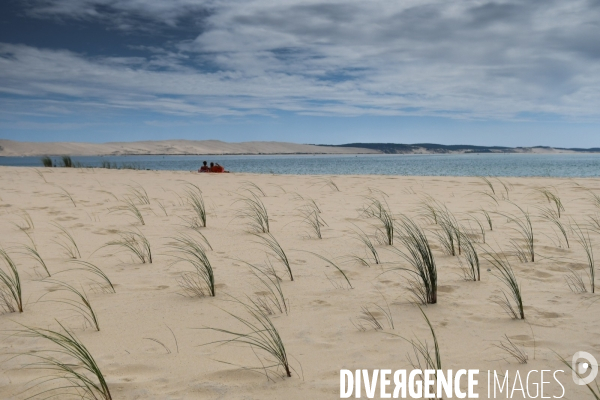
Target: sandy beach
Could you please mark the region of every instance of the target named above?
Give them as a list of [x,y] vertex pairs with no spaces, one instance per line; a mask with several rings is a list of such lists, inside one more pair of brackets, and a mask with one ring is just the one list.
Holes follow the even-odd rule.
[[[52,382],[32,388],[35,379],[48,375],[47,371],[21,367],[36,360],[22,354],[56,348],[48,341],[14,332],[26,326],[60,331],[59,323],[76,335],[92,354],[105,377],[113,399],[334,399],[340,397],[340,369],[411,369],[416,356],[409,341],[418,339],[433,347],[432,334],[409,289],[410,265],[398,252],[405,251],[401,223],[406,215],[426,233],[437,268],[437,303],[422,306],[437,336],[443,369],[480,369],[480,398],[487,398],[485,371],[520,373],[524,380],[530,370],[565,370],[559,377],[569,399],[593,398],[587,387],[574,385],[570,372],[556,354],[568,360],[578,350],[600,355],[599,294],[590,294],[587,255],[575,232],[583,232],[595,246],[600,235],[590,229],[591,218],[600,212],[592,194],[600,194],[600,182],[594,179],[508,178],[484,180],[476,177],[318,176],[259,175],[62,168],[29,168],[1,167],[0,172],[0,245],[15,263],[21,278],[24,311],[0,313],[0,399],[22,399],[61,382]],[[289,312],[271,306],[267,314],[281,336],[292,367],[291,377],[284,377],[281,368],[267,368],[274,360],[249,345],[213,343],[233,336],[210,328],[247,333],[248,329],[230,314],[250,319],[242,303],[268,299],[268,292],[249,264],[265,271],[270,262],[277,275]],[[427,204],[442,212],[444,206],[473,243],[480,259],[480,281],[465,280],[466,257],[450,255],[438,238],[444,231]],[[196,269],[176,247],[182,237],[192,238],[202,245],[214,271],[216,296],[193,296],[182,286]],[[486,250],[508,261],[521,288],[525,320],[511,318],[495,300],[508,290],[485,255]],[[250,234],[247,199],[259,200],[268,211],[270,232],[286,253],[293,275],[264,243],[265,233]],[[116,242],[125,239],[127,234],[146,238],[152,251],[152,263],[142,261]],[[514,253],[528,254],[517,221],[525,221],[517,205],[530,215],[534,236],[535,262],[526,262]],[[386,232],[371,208],[377,202],[386,206],[396,226],[393,246],[383,244]],[[65,283],[87,295],[96,315],[99,331],[72,306],[81,302],[64,287]],[[558,208],[543,192],[556,195],[564,207],[558,220],[565,228],[567,239],[547,216]],[[199,194],[198,187],[207,210],[205,228],[194,212],[191,193]],[[526,355],[525,365],[498,347],[509,338]],[[573,272],[581,277],[588,292],[576,293],[566,283]],[[86,261],[101,269],[114,285],[114,293],[100,276],[74,261]],[[547,374],[544,396],[560,396],[562,388]],[[373,244],[381,261],[378,265],[358,234],[362,231]],[[47,266],[47,272],[25,247],[35,248]],[[382,329],[360,317],[368,309]],[[322,239],[310,223],[316,216]],[[140,211],[143,223],[128,204]],[[489,213],[493,231],[482,211]],[[76,242],[76,250],[65,232]],[[512,398],[524,398],[519,391]]]

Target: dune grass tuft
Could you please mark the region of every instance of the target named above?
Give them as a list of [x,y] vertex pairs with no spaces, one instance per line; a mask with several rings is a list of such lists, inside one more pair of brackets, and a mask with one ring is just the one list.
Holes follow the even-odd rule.
[[479,176],[478,178],[484,181],[484,182],[491,190],[494,195],[496,195],[496,193],[494,187],[492,183],[487,177],[483,176]]
[[165,215],[165,216],[169,216],[168,215],[165,205],[160,201],[158,200],[156,201],[159,206]]
[[421,211],[420,214],[422,216],[426,219],[433,224],[438,224],[438,211],[439,205],[437,201],[430,196],[426,196],[426,197],[422,202],[420,206]]
[[350,289],[354,289],[349,279],[344,271],[335,263],[329,259],[319,254],[309,251],[303,251],[305,252],[313,255],[326,262],[327,264],[326,266],[332,265],[344,278],[348,285]]
[[462,240],[464,252],[463,253],[465,260],[467,263],[468,267],[463,269],[464,275],[466,280],[479,281],[481,276],[480,271],[480,261],[476,250],[471,239],[468,235],[464,233],[460,233],[462,236]]
[[273,310],[275,309],[282,313],[288,314],[289,310],[288,300],[286,299],[281,286],[281,280],[278,276],[272,264],[268,260],[265,267],[261,267],[242,261],[250,267],[253,274],[260,282],[265,290],[266,288],[266,293],[256,300],[256,304],[265,312],[270,315],[274,314]]
[[110,241],[101,247],[113,246],[120,247],[125,251],[129,251],[142,263],[152,263],[152,256],[151,247],[149,242],[142,232],[138,231],[137,232],[131,231],[125,231],[119,233],[120,238],[117,240]]
[[41,161],[44,167],[53,167],[53,161],[49,156],[45,156],[41,158]]
[[265,237],[255,233],[254,234],[259,240],[257,243],[264,245],[268,250],[271,250],[272,254],[283,264],[291,281],[294,281],[293,274],[289,260],[285,252],[279,243],[271,233],[267,233]]
[[149,340],[156,343],[160,345],[165,349],[166,353],[167,354],[171,354],[171,350],[162,342],[160,340],[153,338],[142,338],[145,340]]
[[489,214],[486,210],[482,209],[481,210],[481,211],[486,219],[486,220],[488,223],[490,231],[493,231],[493,222],[490,215]]
[[21,282],[17,267],[15,263],[9,255],[4,249],[0,248],[0,258],[5,266],[5,268],[0,268],[0,306],[7,312],[23,312],[22,289]]
[[71,157],[69,156],[61,156],[62,163],[62,167],[66,167],[69,168],[73,167],[73,163]]
[[[539,208],[541,212],[540,217],[550,222],[558,229],[565,241],[567,248],[570,248],[567,231],[563,223],[560,219],[560,215],[557,212],[550,208]],[[557,235],[560,246],[560,236]]]
[[188,297],[203,297],[207,296],[207,292],[206,288],[205,283],[200,275],[195,271],[187,271],[181,273],[177,279],[177,283],[183,291],[184,295]]
[[535,262],[534,239],[534,233],[529,212],[524,210],[516,204],[511,202],[514,206],[518,208],[522,215],[521,217],[512,214],[504,213],[499,213],[507,218],[509,222],[515,223],[517,227],[513,229],[520,233],[525,243],[525,249],[522,249],[520,245],[514,240],[511,241],[513,248],[517,251],[517,256],[521,256],[521,261],[528,261]]
[[352,321],[356,328],[361,331],[366,331],[369,326],[374,330],[383,330],[383,326],[371,310],[369,310],[368,306],[362,306],[361,311],[358,317],[356,318],[357,322]]
[[70,260],[71,263],[75,263],[81,266],[78,268],[73,268],[69,270],[80,270],[92,273],[102,279],[106,283],[103,285],[96,283],[100,287],[109,292],[116,293],[116,291],[111,281],[108,277],[100,268],[93,264],[89,262],[81,260]]
[[594,216],[588,216],[589,222],[590,220],[589,225],[590,229],[597,233],[600,233],[600,216],[596,215]]
[[317,213],[321,214],[322,212],[315,200],[309,197],[308,197],[303,198],[307,201],[309,207],[313,208]]
[[23,210],[22,210],[20,214],[17,215],[22,219],[25,224],[26,225],[22,225],[15,223],[14,225],[16,226],[22,231],[28,235],[27,231],[32,231],[35,227],[33,220],[31,216],[27,211]]
[[565,209],[560,198],[557,194],[550,190],[546,188],[537,188],[536,190],[540,193],[546,198],[549,203],[554,203],[556,209],[556,213],[559,219],[561,216],[561,211],[565,211]]
[[[366,246],[368,250],[371,254],[376,265],[381,263],[378,252],[368,235],[357,226],[355,224],[355,227],[359,230],[354,232],[356,233],[356,238]],[[364,265],[365,263],[368,267],[368,264],[365,260]]]
[[150,199],[145,189],[141,185],[137,184],[135,186],[133,185],[127,185],[129,188],[129,194],[139,202],[139,204],[144,205],[149,205],[150,203]]
[[285,346],[279,332],[267,314],[253,303],[249,304],[245,304],[238,300],[239,303],[243,305],[250,317],[241,317],[224,310],[228,314],[247,328],[248,332],[239,332],[224,329],[207,327],[201,328],[233,336],[230,339],[220,340],[208,343],[205,345],[216,344],[238,344],[247,345],[251,347],[253,351],[258,350],[266,354],[264,361],[259,358],[262,367],[252,368],[247,368],[261,370],[268,376],[268,370],[274,368],[280,371],[284,376],[291,377],[294,369],[290,364]]
[[520,286],[509,261],[507,257],[491,252],[487,252],[485,255],[486,260],[492,264],[496,271],[495,276],[507,287],[509,295],[503,290],[502,291],[503,297],[497,296],[493,299],[497,304],[501,306],[508,315],[515,319],[525,319],[523,300]]
[[590,287],[592,293],[595,293],[595,264],[593,250],[593,246],[589,235],[589,231],[585,231],[578,225],[580,224],[575,223],[575,228],[572,229],[577,238],[578,243],[582,246],[586,254],[588,270],[588,274]]
[[592,192],[591,190],[586,188],[586,189],[589,193],[591,197],[591,199],[594,205],[595,206],[599,208],[600,208],[600,195],[597,194]]
[[241,202],[244,206],[236,212],[236,218],[244,219],[248,221],[246,224],[251,232],[257,232],[268,233],[270,229],[269,226],[269,216],[266,208],[260,199],[252,192],[250,192],[250,196],[244,196],[234,202]]
[[184,262],[189,263],[194,267],[195,271],[182,273],[178,281],[185,294],[191,297],[203,297],[207,295],[213,297],[216,295],[214,270],[207,255],[204,246],[190,235],[182,234],[174,238],[175,243],[169,246],[176,251],[174,255],[176,259],[175,263]]
[[418,301],[424,304],[433,304],[437,303],[437,269],[433,254],[430,245],[426,236],[422,229],[413,221],[408,216],[403,216],[399,222],[399,226],[401,231],[400,239],[406,248],[408,254],[394,247],[391,250],[398,254],[411,265],[411,269],[399,267],[394,269],[407,271],[413,274],[413,278],[409,280],[409,289]]
[[240,187],[239,189],[250,193],[258,197],[259,196],[266,197],[265,193],[259,186],[252,182],[248,181],[244,181]]
[[379,219],[383,226],[383,231],[380,243],[388,245],[393,245],[394,239],[395,220],[386,201],[381,201],[374,197],[367,197],[368,204],[363,207],[363,214],[367,217],[373,217]]
[[109,191],[105,190],[96,190],[99,192],[107,194],[111,196],[114,200],[119,201],[118,197],[113,193]]
[[506,196],[504,196],[504,192],[502,195],[505,200],[510,200],[509,195],[509,187],[513,187],[512,186],[509,182],[508,184],[501,180],[500,178],[496,177],[495,180],[496,180],[503,186]]
[[44,175],[41,171],[36,168],[34,168],[34,170],[38,176],[40,176],[44,182],[44,183],[48,183]]
[[309,228],[310,234],[314,234],[315,238],[322,239],[322,235],[321,228],[328,225],[320,215],[318,209],[308,206],[304,206],[306,207],[299,209],[302,217],[302,223]]
[[333,191],[340,192],[340,190],[336,183],[334,182],[332,178],[328,178],[322,177],[324,178],[318,178],[317,182],[322,184],[323,186],[321,187],[329,186]]
[[123,201],[124,205],[115,208],[110,212],[125,212],[134,217],[141,225],[146,225],[142,214],[140,210],[130,198],[125,198],[121,201]]
[[584,281],[582,275],[578,273],[571,269],[569,269],[569,272],[565,278],[567,285],[572,292],[577,293],[584,293],[588,291]]
[[505,334],[504,337],[505,340],[500,340],[499,343],[493,345],[515,359],[520,364],[527,364],[528,360],[528,356],[524,349],[518,346]]
[[434,343],[433,350],[433,354],[432,354],[426,341],[418,339],[409,341],[411,344],[416,357],[416,362],[410,362],[414,366],[424,367],[422,369],[433,369],[438,371],[442,369],[441,354],[435,331],[430,321],[424,311],[419,307],[420,310],[429,328]]
[[102,162],[99,168],[110,169],[122,169],[137,170],[141,170],[143,169],[140,163],[122,163],[119,165],[115,162],[112,163],[108,161],[102,161]]
[[76,203],[73,197],[67,190],[60,186],[56,185],[54,185],[62,191],[61,195],[60,193],[59,195],[70,200],[74,206],[75,207],[77,207]]
[[498,200],[495,195],[486,191],[475,191],[474,194],[483,194],[483,195],[488,197],[495,202],[496,205],[500,205],[499,204]]
[[[42,397],[47,398],[74,398],[96,400],[112,400],[111,394],[108,385],[102,372],[92,355],[86,347],[75,335],[58,322],[62,330],[59,332],[48,329],[30,327],[21,325],[23,328],[16,332],[17,336],[44,339],[52,343],[56,348],[39,352],[22,354],[33,358],[38,361],[27,364],[26,367],[39,370],[49,371],[49,375],[36,382],[33,388],[40,388],[38,392],[29,398]],[[57,386],[55,384],[56,380],[64,382]]]
[[452,256],[456,256],[458,251],[458,255],[461,255],[462,249],[461,242],[463,235],[462,236],[460,225],[452,213],[445,207],[440,207],[437,211],[437,218],[441,231],[431,231],[437,237],[446,253]]
[[330,179],[326,179],[326,184],[334,190],[340,192],[340,190],[336,183],[332,180],[334,179],[328,178]]
[[68,305],[82,317],[86,323],[93,327],[98,331],[100,331],[100,327],[98,318],[87,295],[83,289],[79,290],[69,284],[53,279],[49,279],[45,281],[59,286],[61,291],[65,291],[73,294],[76,296],[77,300],[67,298],[58,300],[51,300],[54,302],[62,303]]
[[66,228],[57,223],[53,223],[54,226],[60,230],[59,234],[62,239],[64,239],[60,241],[56,240],[54,242],[63,248],[64,252],[69,258],[74,259],[81,258],[81,254],[77,245],[76,241]]
[[280,185],[274,183],[270,183],[267,185],[272,186],[273,186],[279,189],[282,193],[283,194],[287,194],[287,192],[285,188]]
[[429,319],[420,306],[419,309],[426,321],[433,339],[433,348],[431,350],[427,340],[418,337],[415,339],[407,339],[400,335],[393,333],[387,333],[400,338],[408,342],[412,347],[415,358],[414,361],[409,354],[407,357],[410,364],[416,369],[422,369],[420,370],[430,369],[438,371],[442,370],[441,354],[438,341],[433,327]]
[[205,227],[207,226],[207,214],[205,205],[201,189],[197,186],[193,184],[189,184],[189,186],[186,190],[187,197],[188,201],[191,205],[195,213],[195,217],[198,221],[198,225]]
[[[481,241],[484,245],[486,242],[486,235],[485,230],[479,219],[472,215],[469,216],[475,221],[475,222],[479,228],[479,234],[481,237]],[[471,227],[470,223],[469,222],[469,227]]]
[[32,239],[31,241],[32,245],[26,245],[28,244],[23,245],[24,252],[21,254],[24,254],[30,258],[34,260],[43,268],[49,278],[51,274],[45,262],[41,256],[39,252],[35,243]]
[[[357,322],[355,323],[353,322],[356,328],[362,331],[366,331],[368,326],[375,330],[383,330],[383,324],[378,318],[376,314],[367,306],[361,306],[361,312],[357,318]],[[376,310],[376,313],[381,313],[386,319],[388,325],[390,329],[394,329],[394,325],[393,318],[389,305],[384,297],[386,307],[385,308],[375,303],[371,303]]]

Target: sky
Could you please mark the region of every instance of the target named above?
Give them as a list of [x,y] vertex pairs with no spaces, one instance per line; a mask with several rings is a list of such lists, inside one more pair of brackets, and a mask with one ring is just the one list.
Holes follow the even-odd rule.
[[600,147],[600,0],[530,0],[526,1],[446,0],[329,0],[1,0],[0,5],[0,138],[27,141],[71,141],[94,142],[179,139],[239,141],[273,140],[301,143],[337,144],[359,142],[432,143],[519,146]]

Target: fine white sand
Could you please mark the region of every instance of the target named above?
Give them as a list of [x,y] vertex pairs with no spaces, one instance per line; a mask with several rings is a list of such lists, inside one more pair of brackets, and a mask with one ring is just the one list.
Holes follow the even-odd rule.
[[[566,370],[554,352],[568,359],[578,350],[600,356],[599,294],[572,292],[564,281],[571,269],[582,275],[589,289],[585,255],[573,232],[568,232],[571,249],[563,247],[551,223],[541,218],[539,207],[553,207],[535,188],[545,187],[559,194],[565,209],[560,220],[566,225],[577,221],[584,229],[598,210],[588,189],[599,194],[600,182],[590,179],[505,178],[506,190],[498,180],[492,180],[496,196],[481,179],[446,177],[343,176],[329,177],[51,168],[43,169],[2,167],[0,171],[0,244],[16,262],[22,281],[25,312],[0,314],[0,356],[0,399],[25,398],[36,390],[21,393],[44,372],[20,368],[33,359],[13,354],[54,348],[45,341],[10,334],[19,324],[59,330],[58,321],[73,331],[90,350],[105,376],[115,399],[339,399],[339,369],[412,369],[407,356],[413,347],[399,336],[434,343],[424,319],[407,289],[408,272],[385,272],[408,264],[384,245],[376,245],[384,264],[363,266],[351,256],[368,257],[365,247],[353,232],[360,228],[373,239],[380,222],[363,214],[369,196],[385,200],[396,218],[405,213],[426,230],[438,269],[438,303],[423,308],[438,336],[443,369],[475,369],[527,374],[529,370]],[[282,287],[291,309],[288,315],[276,313],[271,318],[280,333],[295,371],[291,378],[280,378],[272,368],[269,381],[261,372],[261,364],[248,346],[207,344],[231,336],[202,328],[207,327],[243,332],[245,328],[226,312],[246,317],[243,308],[226,295],[255,299],[265,292],[244,262],[261,265],[269,258],[283,279]],[[481,242],[475,217],[484,226],[486,241],[496,251],[508,255],[522,289],[526,320],[513,320],[492,300],[506,287],[487,269],[493,267],[483,258],[484,247],[478,247],[481,258],[481,282],[464,281],[458,258],[445,254],[434,234],[441,228],[425,218],[421,206],[428,195],[447,206],[472,236]],[[215,270],[217,297],[192,298],[184,296],[177,282],[182,272],[194,270],[190,263],[174,263],[176,254],[169,246],[178,234],[196,235],[185,220],[194,214],[185,197],[188,182],[200,186],[208,209],[208,227],[199,229],[215,250],[206,252]],[[267,194],[259,196],[269,212],[271,231],[287,252],[295,280],[290,282],[281,264],[247,231],[246,221],[235,217],[244,204],[235,201],[248,194],[251,181]],[[63,300],[74,298],[45,279],[45,273],[35,261],[21,253],[32,237],[53,278],[87,292],[99,319],[101,331],[94,330]],[[505,197],[531,213],[535,239],[536,262],[522,263],[510,255],[512,239],[523,245],[515,225],[498,213],[520,213]],[[55,224],[60,224],[73,234],[82,258],[100,267],[115,285],[116,293],[103,293],[92,283],[99,278],[75,268],[59,243],[64,240]],[[152,245],[153,264],[142,264],[129,253],[104,244],[119,238],[119,231],[141,231]],[[323,212],[322,240],[316,239],[302,221],[299,210],[312,198]],[[115,211],[140,185],[149,193],[150,205],[138,205],[145,221],[143,226],[127,213]],[[494,346],[506,335],[527,353],[528,363],[524,366]],[[384,327],[383,331],[357,329],[362,306],[372,310]],[[587,388],[574,385],[569,372],[559,376],[569,399],[591,398]],[[333,259],[349,278],[354,289],[349,289],[335,269],[308,251]],[[545,396],[561,395],[561,388],[546,374]],[[392,330],[376,305],[384,307],[388,301],[395,326]],[[486,398],[486,375],[480,377],[480,398]],[[480,210],[486,209],[494,222],[491,232]],[[589,232],[594,245],[599,234]],[[258,372],[237,367],[259,367]],[[395,246],[404,249],[397,236]],[[326,181],[332,179],[339,191]]]

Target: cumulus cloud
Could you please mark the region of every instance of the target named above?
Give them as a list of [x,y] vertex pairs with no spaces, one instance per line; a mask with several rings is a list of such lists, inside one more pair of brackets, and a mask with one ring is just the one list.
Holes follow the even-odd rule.
[[147,52],[147,56],[108,57],[10,44],[0,44],[0,91],[38,100],[48,98],[67,104],[80,98],[109,107],[130,108],[185,115],[227,115],[268,114],[279,111],[316,115],[419,115],[471,118],[515,119],[540,114],[577,119],[597,118],[600,95],[600,2],[588,0],[533,0],[528,2],[471,0],[343,1],[292,0],[283,2],[267,0],[173,0],[165,2],[146,0],[30,0],[27,12],[32,17],[100,21],[117,29],[128,30],[183,26],[191,17],[202,23],[187,27],[190,38]]

